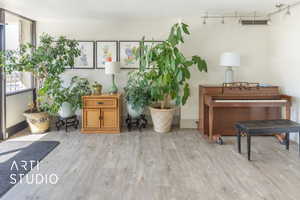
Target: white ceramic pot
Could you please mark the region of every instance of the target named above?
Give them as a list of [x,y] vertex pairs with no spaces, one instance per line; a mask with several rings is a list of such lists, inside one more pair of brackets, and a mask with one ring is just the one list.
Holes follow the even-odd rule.
[[73,116],[75,113],[75,112],[72,106],[69,102],[63,102],[58,112],[59,116],[63,118],[65,118]]
[[165,109],[161,109],[152,107],[149,107],[153,124],[154,128],[154,131],[161,133],[165,133],[170,131],[171,129],[173,118],[176,108]]
[[143,115],[144,109],[145,108],[133,109],[132,105],[127,103],[127,110],[129,115],[133,118],[138,118],[142,113]]

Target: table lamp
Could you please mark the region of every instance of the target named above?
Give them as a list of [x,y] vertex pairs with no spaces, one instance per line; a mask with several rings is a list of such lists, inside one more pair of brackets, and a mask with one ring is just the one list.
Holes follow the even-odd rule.
[[239,67],[240,65],[240,55],[238,53],[230,52],[226,52],[222,54],[220,60],[220,66],[224,66],[228,68],[226,69],[225,74],[225,83],[230,83],[234,82],[234,73],[232,67]]
[[118,91],[118,89],[115,83],[115,75],[120,72],[120,63],[118,62],[106,62],[105,65],[105,73],[109,75],[112,75],[112,86],[110,90],[109,91],[110,94],[116,94]]

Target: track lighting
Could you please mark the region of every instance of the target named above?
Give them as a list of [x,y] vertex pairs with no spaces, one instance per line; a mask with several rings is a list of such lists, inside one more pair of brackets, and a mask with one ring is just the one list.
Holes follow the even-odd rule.
[[272,25],[272,21],[270,17],[267,22],[268,25]]
[[290,5],[289,7],[288,5],[286,15],[291,15],[290,9]]

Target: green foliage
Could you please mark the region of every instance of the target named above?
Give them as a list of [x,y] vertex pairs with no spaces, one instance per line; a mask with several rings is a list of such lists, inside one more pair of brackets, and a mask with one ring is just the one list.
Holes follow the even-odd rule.
[[77,108],[82,108],[82,96],[90,95],[92,92],[91,90],[89,81],[85,78],[80,78],[77,76],[72,77],[72,78],[69,86],[65,88],[60,86],[55,89],[52,94],[51,102],[47,102],[42,105],[41,106],[43,110],[47,110],[49,112],[53,114],[56,114],[59,110],[63,102],[69,102],[72,106],[74,110],[79,109]]
[[124,88],[125,92],[125,98],[128,104],[132,105],[133,110],[137,110],[141,108],[144,108],[150,104],[151,102],[150,92],[148,82],[144,77],[145,77],[145,72],[142,72],[137,70],[137,71],[130,72],[128,77],[129,77],[126,87]]
[[51,112],[58,109],[54,99],[56,99],[61,88],[62,82],[59,76],[61,74],[65,71],[65,66],[74,66],[74,59],[80,55],[80,50],[78,47],[78,42],[61,37],[59,37],[56,41],[55,38],[47,34],[43,34],[40,38],[39,45],[36,47],[31,44],[25,44],[20,46],[20,50],[14,51],[9,50],[9,51],[0,52],[0,67],[3,67],[7,73],[12,73],[13,71],[28,72],[32,72],[37,83],[38,105],[38,110]]
[[145,46],[144,41],[144,37],[141,46],[141,61],[140,70],[144,71],[150,68],[145,74],[145,78],[149,81],[151,98],[156,102],[161,102],[161,108],[167,106],[169,100],[175,100],[177,105],[184,105],[190,95],[190,90],[188,82],[191,76],[190,71],[190,66],[196,65],[199,71],[203,72],[207,72],[207,65],[205,60],[196,55],[189,59],[185,57],[178,47],[180,44],[184,43],[183,36],[190,34],[187,24],[182,23],[178,23],[172,26],[168,39],[159,44],[149,46]]

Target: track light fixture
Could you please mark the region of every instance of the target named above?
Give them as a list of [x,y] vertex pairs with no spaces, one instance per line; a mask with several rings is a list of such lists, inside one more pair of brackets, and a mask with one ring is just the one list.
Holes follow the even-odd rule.
[[239,24],[243,23],[242,22],[242,18],[240,17],[238,21]]
[[288,5],[286,15],[291,15],[290,9],[290,5],[289,7]]
[[206,12],[206,16],[203,17],[203,24],[205,25],[206,24],[206,20],[208,17],[208,12]]

